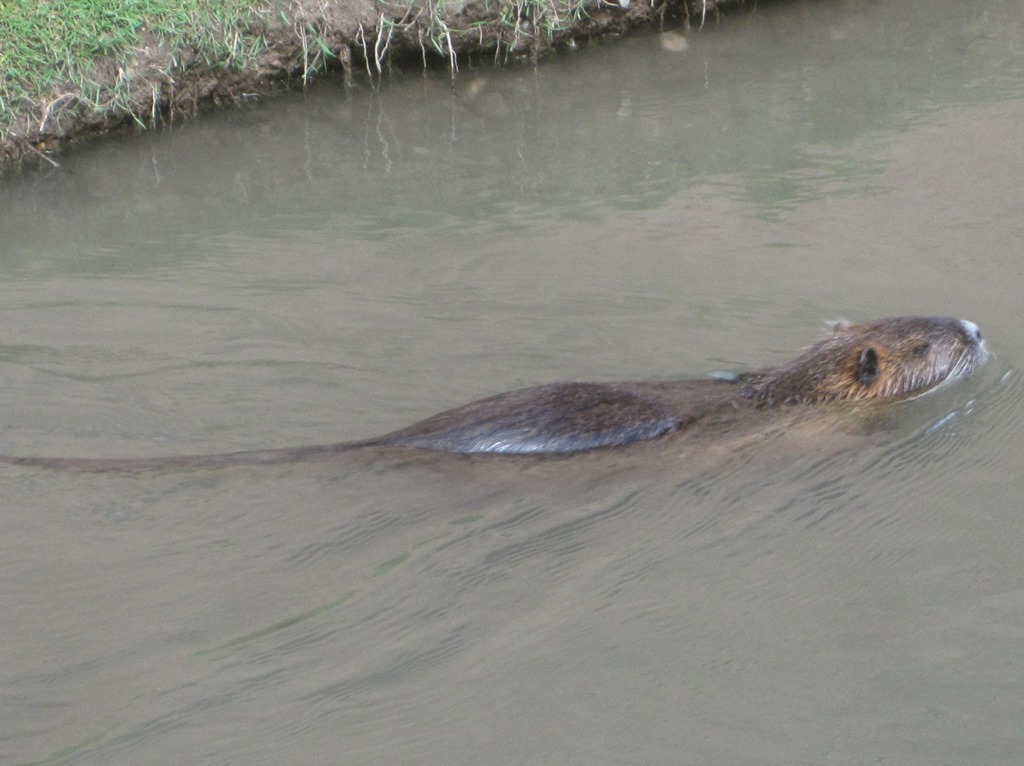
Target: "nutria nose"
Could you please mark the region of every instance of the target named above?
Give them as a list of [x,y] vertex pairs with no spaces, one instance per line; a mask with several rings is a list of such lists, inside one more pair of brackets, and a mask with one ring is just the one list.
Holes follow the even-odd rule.
[[982,335],[979,327],[974,323],[968,320],[960,320],[960,323],[964,331],[970,340],[976,343],[980,343],[982,340]]

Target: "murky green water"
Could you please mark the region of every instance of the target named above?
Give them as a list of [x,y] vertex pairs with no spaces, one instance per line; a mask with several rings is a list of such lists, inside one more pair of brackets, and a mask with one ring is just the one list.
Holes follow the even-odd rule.
[[65,172],[31,175],[0,187],[0,375],[5,391],[0,449],[9,454],[124,456],[210,452],[363,438],[490,392],[559,379],[655,378],[778,363],[818,336],[822,319],[913,313],[962,315],[980,324],[996,357],[981,380],[911,405],[885,436],[849,450],[751,451],[710,471],[566,461],[521,475],[505,466],[420,466],[347,459],[306,465],[126,476],[0,469],[0,761],[13,763],[602,764],[1018,764],[1024,756],[1024,568],[1019,539],[1023,471],[1020,295],[1024,289],[1024,5],[1009,1],[913,3],[771,3],[688,36],[686,50],[655,35],[596,43],[531,70],[465,66],[457,80],[411,73],[378,89],[333,84],[154,134],[96,144],[64,158]]

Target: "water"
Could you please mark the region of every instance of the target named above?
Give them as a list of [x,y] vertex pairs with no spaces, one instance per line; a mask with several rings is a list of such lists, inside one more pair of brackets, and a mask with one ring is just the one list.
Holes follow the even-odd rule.
[[822,319],[912,313],[962,315],[980,324],[996,357],[981,379],[912,404],[882,435],[751,449],[711,469],[580,460],[534,467],[402,464],[349,459],[299,465],[131,476],[0,470],[3,516],[0,544],[0,761],[13,763],[708,764],[1019,764],[1024,753],[1021,642],[1024,631],[1024,572],[1018,541],[1021,487],[1020,252],[1024,220],[1024,7],[1009,1],[901,3],[771,3],[690,36],[682,53],[663,48],[657,34],[596,43],[534,69],[465,67],[457,80],[411,73],[375,90],[332,84],[161,132],[101,142],[64,157],[66,172],[35,174],[0,187],[0,374],[6,394],[0,449],[12,454],[123,456],[193,453],[326,442],[374,435],[474,397],[547,380],[687,376],[781,362],[818,336]]

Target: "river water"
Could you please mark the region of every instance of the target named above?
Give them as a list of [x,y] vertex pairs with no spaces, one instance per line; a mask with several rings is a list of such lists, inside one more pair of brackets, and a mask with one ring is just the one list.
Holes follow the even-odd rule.
[[1024,5],[1012,0],[908,2],[768,2],[697,31],[599,41],[533,67],[464,66],[457,78],[409,71],[376,88],[332,82],[152,133],[97,142],[63,157],[65,171],[30,174],[0,187],[0,376],[5,390],[0,450],[8,454],[130,456],[217,452],[364,438],[495,391],[560,379],[666,378],[780,363],[821,335],[823,320],[911,313],[960,315],[980,324],[995,358],[979,379],[904,406],[882,434],[824,451],[821,444],[747,451],[710,470],[557,461],[532,470],[454,460],[429,467],[348,457],[305,464],[125,475],[0,468],[0,762],[18,764],[761,764],[1020,764],[1024,758],[1024,559],[1021,553],[1024,293]]

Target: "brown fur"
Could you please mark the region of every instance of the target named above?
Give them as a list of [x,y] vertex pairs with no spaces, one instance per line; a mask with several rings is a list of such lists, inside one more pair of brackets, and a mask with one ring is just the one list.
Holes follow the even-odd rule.
[[323,457],[356,448],[375,448],[479,454],[555,455],[655,442],[672,443],[686,438],[691,443],[712,444],[731,434],[766,430],[772,411],[799,406],[811,407],[839,401],[891,401],[910,398],[967,376],[987,358],[984,343],[975,324],[952,318],[898,317],[857,324],[837,323],[832,333],[787,364],[725,380],[601,383],[560,383],[507,392],[449,410],[408,427],[368,441],[226,454],[139,459],[0,458],[5,463],[42,467],[129,471],[162,468],[220,467],[241,464],[284,463]]
[[856,324],[838,323],[830,336],[815,344],[789,363],[757,375],[749,376],[749,394],[763,405],[825,402],[843,400],[895,400],[917,395],[943,383],[965,377],[984,359],[984,346],[977,328],[958,319],[941,318],[899,317]]

